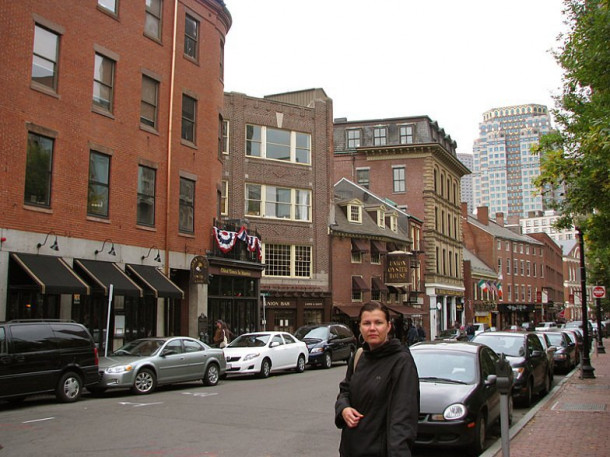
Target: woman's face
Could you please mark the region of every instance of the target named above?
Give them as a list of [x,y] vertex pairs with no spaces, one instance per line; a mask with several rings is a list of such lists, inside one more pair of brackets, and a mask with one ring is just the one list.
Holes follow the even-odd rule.
[[375,310],[371,311],[364,311],[362,314],[360,324],[360,331],[365,341],[372,350],[386,342],[388,334],[391,329],[391,323],[388,321],[384,312],[380,310]]

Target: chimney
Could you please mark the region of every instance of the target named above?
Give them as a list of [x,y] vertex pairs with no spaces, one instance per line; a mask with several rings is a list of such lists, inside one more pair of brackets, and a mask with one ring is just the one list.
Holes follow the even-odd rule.
[[504,213],[502,212],[497,212],[495,216],[496,218],[496,222],[499,226],[504,227],[505,223],[504,222]]
[[477,220],[486,226],[489,225],[489,208],[486,206],[481,206],[477,208]]
[[468,203],[466,202],[461,202],[461,215],[463,218],[467,220],[468,218]]

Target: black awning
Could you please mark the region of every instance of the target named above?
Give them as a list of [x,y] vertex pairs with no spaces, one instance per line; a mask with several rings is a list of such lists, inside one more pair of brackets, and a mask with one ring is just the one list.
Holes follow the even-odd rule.
[[72,269],[62,258],[58,257],[33,254],[19,253],[11,253],[11,257],[14,261],[36,284],[40,289],[42,294],[81,294],[88,295],[90,292],[90,288]]
[[364,253],[369,252],[369,244],[368,240],[362,239],[357,239],[353,238],[351,239],[352,245],[352,252],[360,252]]
[[371,244],[373,251],[375,251],[380,254],[386,254],[388,251],[384,243],[380,241],[372,240]]
[[75,270],[83,273],[86,278],[92,282],[92,290],[102,290],[103,294],[107,296],[109,292],[110,285],[113,285],[113,294],[120,296],[130,296],[143,297],[143,290],[124,273],[115,263],[91,260],[75,259],[74,264]]
[[126,267],[126,272],[134,279],[148,290],[152,291],[155,297],[170,298],[176,298],[180,299],[184,298],[184,292],[168,278],[158,269],[154,266],[127,264]]
[[[414,314],[414,310],[411,307],[403,305],[391,304],[393,305],[386,305],[390,310],[400,315],[407,316],[413,314]],[[421,309],[417,311],[421,314]]]
[[408,291],[407,287],[401,286],[392,285],[386,284],[386,285],[388,289],[391,293],[406,294]]
[[372,288],[373,290],[377,290],[381,292],[388,292],[388,287],[382,282],[381,278],[373,277],[372,280]]
[[337,310],[351,318],[357,318],[359,315],[361,307],[361,305],[334,305],[334,306]]
[[362,291],[369,291],[370,289],[362,277],[357,276],[353,276],[352,279],[352,289]]

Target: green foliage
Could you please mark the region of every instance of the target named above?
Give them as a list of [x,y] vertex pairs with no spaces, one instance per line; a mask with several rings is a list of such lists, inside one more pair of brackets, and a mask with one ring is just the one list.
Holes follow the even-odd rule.
[[552,111],[559,130],[546,135],[535,149],[541,156],[541,175],[534,182],[543,195],[551,195],[549,191],[564,188],[563,198],[553,205],[563,216],[558,222],[557,228],[566,228],[576,224],[584,233],[587,247],[586,257],[588,261],[589,283],[610,284],[610,249],[610,17],[609,0],[565,0],[564,14],[569,31],[562,38],[564,44],[554,55],[564,71],[562,94],[556,98],[556,109]]

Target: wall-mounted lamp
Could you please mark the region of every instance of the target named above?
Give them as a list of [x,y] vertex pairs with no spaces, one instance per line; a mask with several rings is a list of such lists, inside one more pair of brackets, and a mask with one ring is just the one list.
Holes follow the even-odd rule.
[[111,239],[106,239],[103,243],[102,247],[98,250],[95,250],[95,255],[103,251],[106,244],[108,241],[111,245],[111,246],[108,252],[109,255],[116,256],[115,247],[114,249],[114,244]]
[[52,230],[51,232],[47,233],[46,237],[42,243],[37,243],[37,249],[39,249],[43,246],[45,245],[48,240],[49,236],[53,235],[55,237],[54,241],[49,247],[51,250],[58,251],[59,249],[58,245],[57,236]]
[[151,246],[146,255],[141,257],[141,260],[143,260],[149,257],[153,249],[157,249],[157,253],[154,259],[154,261],[159,262],[161,262],[161,258],[159,249],[155,246],[153,246],[155,245]]

